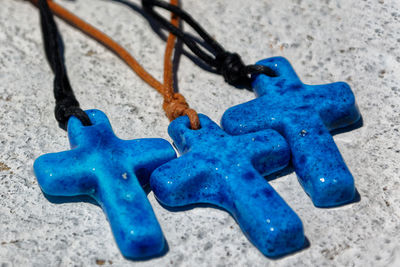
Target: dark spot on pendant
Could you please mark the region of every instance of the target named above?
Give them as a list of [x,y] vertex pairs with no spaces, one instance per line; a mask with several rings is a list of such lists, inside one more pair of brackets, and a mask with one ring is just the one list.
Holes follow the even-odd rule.
[[243,177],[247,180],[253,180],[255,178],[255,174],[251,172],[248,172],[244,174]]

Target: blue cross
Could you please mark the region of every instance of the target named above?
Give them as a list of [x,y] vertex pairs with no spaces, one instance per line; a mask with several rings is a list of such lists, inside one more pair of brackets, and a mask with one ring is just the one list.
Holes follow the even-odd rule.
[[159,254],[164,250],[165,241],[160,227],[142,186],[148,184],[151,172],[159,166],[175,158],[176,154],[171,145],[163,139],[139,139],[126,141],[116,137],[105,114],[97,109],[86,111],[93,125],[85,127],[77,118],[71,117],[68,123],[68,134],[72,150],[63,152],[43,155],[34,162],[34,170],[42,190],[47,194],[57,196],[67,196],[88,195],[92,197],[99,203],[106,214],[111,226],[116,241],[123,255],[128,258],[144,258]]
[[288,61],[280,56],[263,60],[257,63],[271,68],[278,77],[269,77],[265,75],[257,75],[253,81],[253,87],[256,94],[259,98],[237,106],[232,107],[224,113],[221,123],[225,131],[231,134],[236,135],[267,129],[274,129],[283,135],[289,144],[292,154],[292,162],[300,182],[304,189],[311,197],[314,205],[321,207],[335,206],[347,203],[353,200],[355,195],[355,188],[353,178],[342,158],[330,133],[331,130],[345,127],[355,123],[361,118],[351,89],[346,83],[340,82],[324,85],[306,85],[302,83]]
[[264,254],[271,257],[275,257],[301,249],[305,239],[301,220],[260,174],[268,174],[284,168],[289,161],[290,153],[287,145],[283,138],[275,131],[269,130],[238,136],[231,136],[226,133],[216,124],[204,115],[200,115],[201,129],[191,131],[188,116],[178,118],[171,123],[168,130],[170,135],[182,156],[163,165],[153,172],[150,179],[151,186],[158,200],[163,204],[170,207],[179,207],[197,203],[209,203],[223,208],[232,214],[250,241]]

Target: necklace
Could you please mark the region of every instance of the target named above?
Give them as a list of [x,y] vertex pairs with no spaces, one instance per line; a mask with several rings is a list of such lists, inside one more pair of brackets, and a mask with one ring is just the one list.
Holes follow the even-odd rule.
[[55,75],[54,86],[54,93],[56,100],[56,118],[62,128],[67,129],[71,147],[70,151],[43,155],[34,162],[34,172],[44,193],[56,196],[67,196],[88,195],[95,199],[100,205],[106,214],[111,226],[116,241],[122,253],[125,257],[134,259],[153,256],[162,253],[166,244],[160,227],[150,204],[142,187],[148,184],[150,173],[159,166],[176,157],[175,151],[168,142],[162,139],[140,139],[125,141],[116,137],[106,116],[101,110],[90,110],[84,111],[80,108],[71,88],[63,58],[63,47],[62,40],[53,17],[46,0],[39,0],[39,6],[46,56]]
[[[288,61],[280,56],[259,61],[256,65],[245,65],[238,54],[228,52],[203,29],[190,15],[179,7],[157,0],[142,0],[143,8],[165,28],[183,41],[192,51],[196,55],[214,70],[223,76],[226,82],[237,87],[245,87],[252,88],[258,98],[254,100],[228,109],[222,117],[221,125],[226,132],[232,135],[238,135],[260,131],[266,129],[272,129],[279,132],[289,144],[292,157],[292,163],[304,190],[311,198],[315,206],[322,207],[332,207],[348,203],[354,200],[356,191],[353,177],[347,167],[330,133],[333,130],[353,125],[360,121],[361,116],[358,110],[354,96],[349,86],[342,82],[324,85],[311,86],[302,83]],[[178,16],[192,27],[210,48],[206,52],[198,42],[187,34],[167,21],[155,11],[154,7],[165,9]]]

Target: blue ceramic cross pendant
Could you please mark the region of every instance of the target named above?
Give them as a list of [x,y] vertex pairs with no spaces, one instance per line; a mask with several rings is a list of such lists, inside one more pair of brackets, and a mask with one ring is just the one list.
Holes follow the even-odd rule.
[[178,118],[171,123],[168,130],[170,135],[182,156],[165,164],[154,171],[150,179],[151,186],[158,200],[165,205],[171,207],[179,207],[199,203],[209,203],[223,208],[232,214],[250,241],[264,254],[271,257],[275,257],[301,249],[305,239],[301,220],[260,174],[268,174],[284,168],[288,163],[290,154],[287,144],[277,132],[269,130],[238,136],[230,136],[222,130],[206,116],[200,115],[201,130],[191,130],[188,116]]
[[135,259],[159,255],[164,249],[165,241],[160,227],[142,186],[148,184],[151,172],[159,166],[175,158],[176,154],[170,143],[162,139],[140,139],[125,141],[116,137],[105,114],[98,110],[88,110],[87,113],[93,125],[84,127],[77,118],[71,117],[68,123],[68,134],[72,150],[58,153],[42,155],[34,162],[34,170],[42,190],[47,194],[57,196],[67,196],[88,195],[92,197],[99,203],[106,214],[111,226],[116,241],[124,257]]
[[263,60],[257,63],[271,68],[275,73],[277,77],[269,77],[265,75],[259,75],[253,78],[253,88],[259,98],[231,108],[224,113],[221,124],[225,131],[234,135],[238,135],[265,129],[274,129],[283,135],[289,144],[292,154],[292,162],[301,184],[305,190],[311,197],[314,205],[321,207],[335,206],[347,203],[353,200],[355,195],[355,188],[353,178],[341,156],[330,133],[331,130],[348,126],[358,121],[360,117],[353,93],[348,85],[342,82],[313,86],[303,84],[298,77],[288,61],[280,56]]

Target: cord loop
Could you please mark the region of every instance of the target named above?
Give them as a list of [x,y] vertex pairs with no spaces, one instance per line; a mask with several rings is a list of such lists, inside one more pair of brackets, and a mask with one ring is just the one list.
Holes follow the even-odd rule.
[[170,121],[174,120],[179,117],[183,115],[184,112],[189,106],[185,99],[183,95],[179,93],[175,93],[172,98],[173,99],[165,99],[163,105],[163,109],[164,109],[167,116]]
[[163,104],[163,108],[169,120],[172,121],[181,116],[183,116],[187,115],[189,119],[190,123],[191,129],[196,130],[200,128],[200,123],[198,115],[196,111],[190,108],[189,109],[189,105],[183,95],[179,93],[174,93],[173,97],[169,99],[165,99]]
[[64,98],[63,100],[59,101],[56,102],[55,111],[55,117],[59,124],[59,127],[67,131],[67,127],[68,123],[70,117],[73,116],[79,119],[84,126],[88,126],[92,125],[90,119],[86,113],[79,107],[79,103],[75,99],[71,98]]

